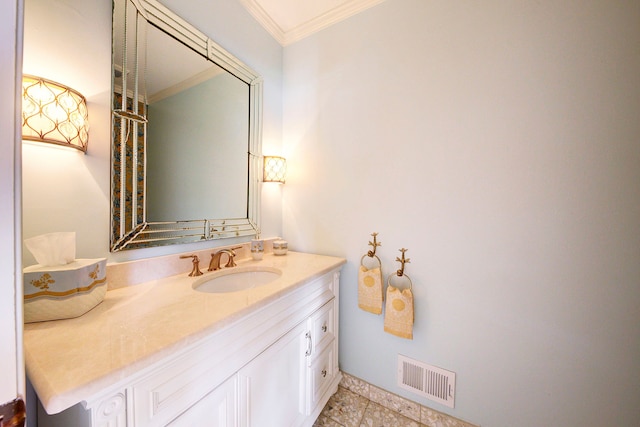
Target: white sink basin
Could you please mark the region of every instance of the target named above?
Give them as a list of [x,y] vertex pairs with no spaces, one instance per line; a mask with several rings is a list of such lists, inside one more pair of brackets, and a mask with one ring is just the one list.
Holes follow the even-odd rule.
[[194,282],[193,289],[200,292],[213,293],[224,293],[235,292],[267,285],[280,277],[283,271],[275,268],[258,266],[247,266],[243,267],[226,268],[210,275],[206,275]]

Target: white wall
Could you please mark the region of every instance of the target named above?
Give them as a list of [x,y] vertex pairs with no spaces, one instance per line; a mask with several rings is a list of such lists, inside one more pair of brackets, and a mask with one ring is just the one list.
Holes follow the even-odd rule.
[[[284,153],[290,163],[283,208],[284,235],[292,249],[345,256],[341,293],[341,369],[377,385],[463,419],[491,427],[639,425],[640,419],[640,82],[640,3],[625,1],[460,1],[390,0],[284,49]],[[357,309],[356,270],[373,231],[379,232],[379,252],[387,275],[398,269],[399,248],[409,248],[406,272],[413,279],[417,310],[413,341],[383,333],[383,318]],[[396,386],[395,365],[398,353],[458,372],[456,408],[452,410],[402,391]]]
[[8,1],[0,3],[0,92],[4,94],[0,100],[0,187],[0,264],[0,365],[0,406],[19,397],[24,398],[25,391],[24,368],[22,345],[22,310],[20,302],[22,299],[20,269],[21,255],[15,251],[21,237],[20,214],[20,156],[17,145],[19,126],[18,121],[19,107],[13,94],[21,91],[19,86],[22,42],[18,35],[22,27],[22,19],[23,5],[22,1]]
[[[52,2],[47,0],[25,0],[25,21],[24,71],[66,84],[87,97],[91,129],[87,154],[27,143],[23,145],[24,238],[55,231],[77,231],[77,258],[108,257],[111,262],[182,252],[230,243],[221,241],[131,251],[109,254],[110,200],[110,172],[111,0],[68,0]],[[205,6],[198,6],[197,2],[181,2],[177,0],[167,0],[162,2],[265,77],[264,92],[264,127],[265,149],[280,150],[282,116],[282,49],[239,3],[223,0],[207,1]],[[281,235],[281,198],[268,195],[263,198],[263,230],[265,235]],[[36,263],[31,254],[24,249],[24,265]]]

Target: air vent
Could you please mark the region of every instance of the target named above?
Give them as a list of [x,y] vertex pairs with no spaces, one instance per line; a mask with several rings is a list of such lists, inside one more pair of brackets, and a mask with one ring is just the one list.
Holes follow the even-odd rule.
[[455,388],[455,373],[453,372],[419,362],[402,355],[398,355],[398,386],[433,401],[452,408],[454,407]]

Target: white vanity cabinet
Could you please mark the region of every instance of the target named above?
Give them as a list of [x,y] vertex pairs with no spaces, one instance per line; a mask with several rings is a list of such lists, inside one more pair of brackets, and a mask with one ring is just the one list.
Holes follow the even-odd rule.
[[[336,390],[340,377],[337,360],[338,344],[334,325],[337,325],[337,297],[326,303],[306,320],[293,329],[239,372],[240,396],[246,400],[240,402],[240,426],[311,426],[326,403],[330,395]],[[335,281],[337,292],[337,277]]]
[[335,269],[299,285],[263,306],[231,322],[210,335],[153,364],[130,378],[125,378],[112,387],[59,414],[39,418],[39,427],[77,426],[106,427],[206,426],[214,427],[311,427],[329,398],[337,389],[340,378],[338,367],[338,316],[339,268]]

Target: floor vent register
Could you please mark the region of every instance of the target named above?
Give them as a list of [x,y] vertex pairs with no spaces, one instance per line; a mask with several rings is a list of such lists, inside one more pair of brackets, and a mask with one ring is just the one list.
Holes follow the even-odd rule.
[[455,373],[411,359],[402,355],[398,355],[398,386],[433,401],[452,408],[454,407],[455,391]]

